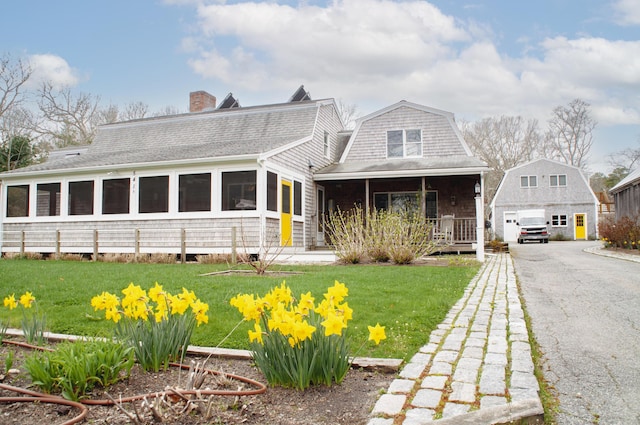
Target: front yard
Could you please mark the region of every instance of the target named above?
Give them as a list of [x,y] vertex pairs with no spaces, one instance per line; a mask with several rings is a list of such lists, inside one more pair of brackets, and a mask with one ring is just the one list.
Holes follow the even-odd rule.
[[[424,265],[401,266],[385,265],[325,266],[292,266],[273,268],[275,272],[261,277],[254,274],[234,274],[204,275],[211,272],[228,269],[227,265],[177,264],[127,264],[62,261],[14,260],[0,260],[0,297],[22,294],[29,290],[36,299],[38,309],[46,314],[48,328],[51,332],[90,336],[112,336],[113,322],[104,320],[104,314],[94,311],[90,304],[92,297],[104,291],[120,295],[122,289],[132,282],[149,290],[157,281],[169,292],[180,292],[184,286],[209,306],[209,323],[196,328],[191,341],[192,345],[217,346],[241,320],[241,315],[229,303],[231,298],[242,293],[263,295],[284,280],[296,296],[310,291],[317,301],[336,279],[345,284],[349,290],[348,302],[353,311],[353,319],[347,330],[352,350],[357,349],[368,336],[367,325],[378,323],[386,327],[387,340],[376,346],[368,343],[357,355],[364,356],[408,359],[427,341],[430,333],[442,320],[452,306],[460,297],[479,267],[477,263],[453,257],[448,267]],[[247,349],[250,323],[242,323],[223,343],[222,347]],[[10,320],[9,327],[20,328],[21,309],[0,308],[0,322]]]

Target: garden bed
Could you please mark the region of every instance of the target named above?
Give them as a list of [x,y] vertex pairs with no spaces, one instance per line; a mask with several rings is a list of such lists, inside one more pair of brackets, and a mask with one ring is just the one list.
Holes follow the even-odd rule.
[[[395,375],[352,368],[341,385],[314,387],[304,391],[281,388],[268,388],[263,394],[236,396],[199,396],[203,401],[198,403],[207,406],[199,411],[194,408],[189,412],[182,412],[187,404],[176,393],[166,399],[172,401],[163,407],[166,417],[162,422],[154,421],[151,409],[143,407],[144,400],[123,403],[121,409],[115,406],[90,405],[83,423],[112,424],[137,423],[123,409],[135,416],[137,411],[140,424],[162,423],[195,425],[216,423],[225,424],[367,424],[371,410],[380,394],[387,389]],[[107,393],[116,399],[159,392],[184,388],[188,372],[174,368],[156,373],[143,371],[136,365],[133,369],[130,377],[108,388]],[[4,424],[61,424],[71,420],[81,412],[73,407],[46,403],[2,403],[0,410],[0,422]],[[20,372],[0,375],[0,383],[35,390],[25,370],[21,366],[29,350],[4,344],[0,346],[0,368],[5,369],[5,360],[11,351],[15,354],[12,367]],[[264,383],[264,377],[248,360],[209,358],[206,365],[209,370],[247,378]],[[201,389],[205,388],[236,391],[240,389],[255,390],[255,386],[230,378],[226,375],[207,375]],[[103,388],[92,390],[90,400],[108,399]],[[14,397],[20,394],[0,388],[0,397]],[[189,356],[184,363],[205,361],[205,357]]]

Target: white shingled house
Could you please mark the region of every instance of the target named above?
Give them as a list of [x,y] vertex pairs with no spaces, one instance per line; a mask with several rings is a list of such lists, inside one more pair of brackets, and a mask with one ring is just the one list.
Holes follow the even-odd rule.
[[450,113],[403,101],[360,119],[354,131],[345,131],[334,99],[312,100],[302,85],[286,103],[244,107],[230,94],[217,106],[215,97],[205,92],[191,92],[189,113],[102,125],[92,145],[68,155],[55,155],[47,162],[0,174],[0,252],[83,253],[173,253],[187,255],[230,252],[233,248],[259,254],[268,245],[284,246],[286,253],[308,252],[326,244],[324,220],[330,210],[361,204],[368,208],[391,208],[399,203],[415,202],[430,219],[438,220],[444,215],[455,216],[456,226],[452,235],[456,242],[470,245],[476,241],[476,218],[483,214],[475,209],[475,187],[481,188],[487,165],[471,155]]

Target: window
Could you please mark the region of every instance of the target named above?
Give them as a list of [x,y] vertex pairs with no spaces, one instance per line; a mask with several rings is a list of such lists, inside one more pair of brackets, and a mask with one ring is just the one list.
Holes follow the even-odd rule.
[[201,174],[188,174],[179,176],[179,212],[211,211],[211,173],[203,173]]
[[69,182],[68,189],[69,187],[68,215],[91,215],[94,211],[93,201],[94,195],[94,181],[79,181],[77,182]]
[[551,175],[549,176],[550,180],[550,186],[553,187],[557,187],[566,186],[567,182],[566,175]]
[[426,218],[438,218],[437,209],[437,191],[426,191]]
[[277,211],[278,207],[278,177],[276,173],[271,172],[267,171],[267,210],[272,211]]
[[393,212],[407,212],[412,213],[420,210],[420,196],[418,192],[399,192],[393,193],[374,193],[374,205],[377,210],[389,210]]
[[27,217],[29,214],[29,185],[20,185],[16,186],[7,186],[7,211],[6,213],[7,217]]
[[302,183],[298,181],[294,181],[293,189],[294,191],[294,210],[293,208],[294,215],[302,215]]
[[36,216],[60,216],[60,199],[61,183],[50,183],[48,184],[37,184],[37,193]]
[[537,176],[521,176],[521,183],[520,183],[522,188],[531,187],[537,187]]
[[421,130],[414,129],[412,130],[392,130],[387,132],[387,158],[395,158],[418,157],[422,156],[422,149]]
[[130,189],[130,178],[123,178],[121,179],[112,179],[103,181],[102,210],[102,214],[124,214],[129,213]]
[[226,211],[233,210],[256,210],[256,171],[240,171],[238,172],[222,172],[222,210]]
[[551,222],[553,227],[566,227],[568,222],[567,215],[552,215],[552,219]]
[[168,190],[169,176],[155,176],[153,177],[141,177],[139,180],[139,213],[151,213],[168,212]]
[[326,158],[329,158],[330,156],[329,134],[327,131],[326,131],[324,132],[323,147],[323,153]]

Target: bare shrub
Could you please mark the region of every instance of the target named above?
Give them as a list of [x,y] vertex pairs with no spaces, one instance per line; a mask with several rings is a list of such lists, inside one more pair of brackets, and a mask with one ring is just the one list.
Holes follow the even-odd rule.
[[42,260],[44,256],[40,253],[30,252],[25,252],[23,253],[4,253],[4,258],[6,259],[21,260],[21,259],[28,260]]
[[280,244],[280,235],[277,233],[273,233],[265,234],[260,244],[259,251],[258,253],[251,253],[246,240],[244,230],[241,223],[241,239],[244,252],[240,253],[237,258],[240,263],[245,264],[253,268],[257,275],[264,275],[282,252],[286,246]]
[[232,258],[231,254],[207,254],[203,255],[196,255],[196,261],[201,264],[228,264],[232,262]]
[[339,210],[329,215],[328,231],[331,242],[336,250],[336,254],[342,262],[352,264],[359,263],[366,259],[379,262],[391,260],[397,264],[409,264],[419,257],[433,253],[437,248],[438,244],[430,236],[432,224],[418,213],[408,211],[402,212],[395,212],[375,210],[365,214],[359,206],[349,211],[345,212]]
[[629,217],[625,216],[616,221],[612,218],[608,218],[601,221],[599,227],[601,238],[605,241],[605,245],[617,248],[636,249],[640,249],[640,217]]
[[364,242],[366,255],[373,261],[378,262],[388,262],[390,258],[389,249],[389,242],[388,238],[392,231],[391,227],[392,221],[389,214],[386,210],[374,210],[368,214],[366,219],[365,238]]
[[404,212],[399,213],[392,213],[388,218],[390,222],[389,249],[390,259],[397,264],[411,264],[416,258],[433,253],[438,248],[438,242],[431,237],[431,230],[432,224],[418,213]]
[[175,264],[177,261],[177,257],[175,254],[157,253],[153,253],[148,256],[148,262],[154,264]]
[[62,253],[60,254],[54,255],[50,257],[52,260],[71,261],[86,261],[85,257],[81,254],[66,253]]
[[361,262],[365,257],[365,223],[363,209],[357,206],[349,211],[342,211],[339,209],[329,214],[328,225],[328,231],[330,242],[335,248],[337,257],[344,263],[351,264],[356,264]]
[[113,253],[106,253],[98,256],[97,261],[109,263],[131,263],[135,261],[135,255],[131,254]]

